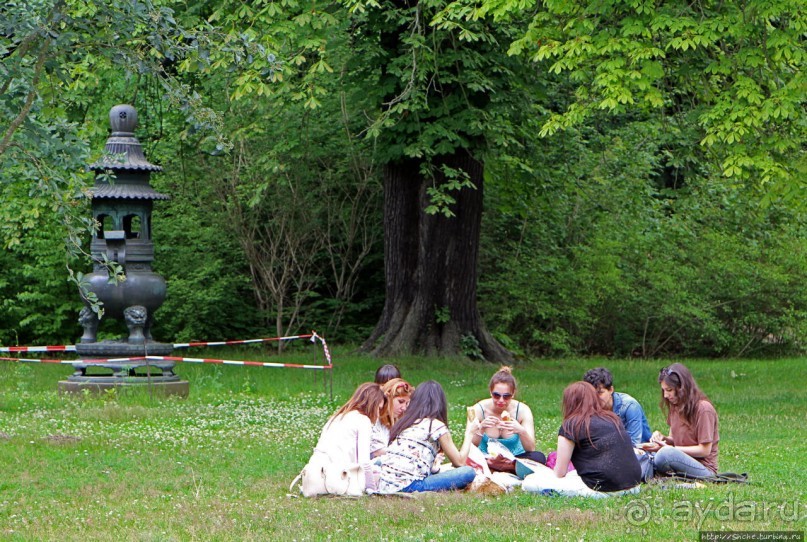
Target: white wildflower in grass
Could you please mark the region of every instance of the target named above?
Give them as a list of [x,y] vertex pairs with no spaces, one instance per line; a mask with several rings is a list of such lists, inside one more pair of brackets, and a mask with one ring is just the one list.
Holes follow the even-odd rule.
[[51,409],[42,407],[30,411],[10,413],[0,417],[0,432],[36,439],[57,435],[63,436],[63,440],[103,443],[106,447],[121,448],[145,444],[159,451],[172,452],[187,452],[204,449],[223,450],[241,447],[245,441],[251,447],[261,448],[271,444],[275,450],[279,442],[291,449],[310,446],[334,408],[323,395],[308,394],[293,402],[250,396],[232,396],[214,404],[200,404],[189,401],[172,403],[167,411],[159,402],[152,408],[111,403],[102,405],[68,401]]

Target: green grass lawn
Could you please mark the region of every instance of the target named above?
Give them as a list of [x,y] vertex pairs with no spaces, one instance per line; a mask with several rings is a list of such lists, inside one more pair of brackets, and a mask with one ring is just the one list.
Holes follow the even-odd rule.
[[[657,484],[643,487],[641,495],[596,501],[539,496],[519,491],[495,498],[463,493],[424,495],[409,499],[387,497],[303,499],[289,493],[288,484],[304,465],[326,418],[363,381],[371,380],[379,361],[335,349],[333,380],[334,400],[325,391],[322,372],[309,370],[179,364],[176,372],[191,382],[191,396],[185,400],[151,398],[147,394],[65,397],[56,394],[56,383],[71,373],[70,367],[0,362],[0,540],[503,540],[698,540],[698,530],[804,531],[807,513],[804,491],[807,486],[805,359],[691,361],[686,363],[716,406],[720,417],[720,470],[750,473],[751,484],[714,486],[698,490],[670,489]],[[533,407],[540,450],[547,452],[555,448],[562,388],[589,368],[603,364],[614,372],[616,390],[630,393],[645,406],[652,428],[664,430],[656,376],[664,361],[562,359],[517,364],[514,373],[520,384],[518,397]],[[438,380],[448,393],[452,431],[461,436],[465,407],[484,397],[494,365],[467,361],[409,358],[396,361],[407,380],[415,384],[427,379]],[[304,350],[272,360],[256,347],[226,350],[194,351],[191,355],[311,363],[314,352]]]

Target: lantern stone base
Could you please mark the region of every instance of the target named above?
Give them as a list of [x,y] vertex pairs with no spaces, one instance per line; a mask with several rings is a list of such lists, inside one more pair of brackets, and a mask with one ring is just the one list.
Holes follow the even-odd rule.
[[139,344],[121,340],[106,340],[99,342],[83,342],[76,345],[76,351],[83,359],[72,364],[76,372],[57,384],[59,393],[99,393],[113,389],[123,393],[129,391],[142,390],[148,393],[186,397],[189,393],[189,384],[173,372],[175,360],[145,359],[146,356],[168,356],[172,353],[173,345],[149,340]]
[[170,355],[173,350],[173,345],[149,340],[139,344],[129,342],[125,340],[103,340],[105,341],[87,343],[83,342],[76,344],[76,353],[83,357],[110,358],[135,357],[151,355],[156,356],[165,356]]
[[115,378],[95,377],[92,381],[88,378],[82,381],[63,380],[58,382],[58,394],[84,394],[86,389],[91,394],[101,394],[113,388],[121,393],[129,391],[135,391],[139,393],[152,393],[164,396],[176,396],[182,398],[187,398],[189,394],[189,381],[179,380],[169,382],[163,381],[156,381],[148,382],[146,377],[136,377],[138,381],[130,378],[125,381]]

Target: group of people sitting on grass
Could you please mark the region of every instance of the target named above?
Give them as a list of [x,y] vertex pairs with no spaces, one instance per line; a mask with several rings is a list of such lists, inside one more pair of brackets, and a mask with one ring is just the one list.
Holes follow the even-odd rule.
[[[511,472],[524,490],[596,497],[636,492],[640,483],[653,477],[674,475],[695,479],[711,478],[716,473],[719,440],[717,412],[684,364],[674,363],[660,371],[661,404],[670,430],[669,435],[651,431],[642,406],[628,394],[614,391],[612,375],[605,367],[589,370],[580,381],[568,384],[562,398],[563,421],[558,432],[557,449],[547,456],[537,450],[532,410],[516,398],[517,386],[510,367],[502,367],[489,381],[490,396],[470,407],[461,446],[457,447],[448,428],[448,401],[440,384],[430,380],[413,388],[393,365],[381,366],[374,382],[361,384],[352,396],[326,423],[314,452],[327,455],[332,462],[354,462],[362,466],[366,492],[383,494],[463,489],[474,481],[479,471],[467,463],[474,446],[486,456],[487,470]],[[447,460],[454,468],[442,464]]]

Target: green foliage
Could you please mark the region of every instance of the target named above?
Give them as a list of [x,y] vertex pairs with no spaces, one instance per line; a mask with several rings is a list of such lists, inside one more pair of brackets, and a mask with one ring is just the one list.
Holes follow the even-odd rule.
[[448,5],[439,17],[445,27],[491,17],[502,24],[528,16],[531,20],[528,30],[510,43],[510,54],[528,56],[542,70],[567,77],[573,85],[574,100],[545,119],[540,135],[547,135],[592,121],[601,109],[617,116],[634,111],[659,111],[668,116],[694,113],[699,130],[698,139],[729,184],[774,185],[768,190],[804,197],[804,144],[807,126],[804,62],[806,57],[803,36],[807,23],[803,3],[796,0],[737,2],[669,2],[654,4],[641,1],[594,2],[571,0],[549,1],[541,3],[487,0],[480,3],[456,1]]
[[71,343],[79,329],[77,322],[81,302],[75,285],[67,280],[63,233],[54,222],[41,221],[38,228],[28,231],[18,239],[13,250],[0,252],[0,344],[66,344]]
[[[805,294],[805,151],[804,9],[797,1],[704,3],[466,1],[419,3],[353,1],[315,6],[298,2],[87,2],[10,2],[0,6],[0,236],[0,339],[5,345],[73,341],[80,301],[76,291],[89,264],[82,250],[92,229],[85,195],[92,178],[83,171],[106,138],[106,113],[113,102],[131,102],[140,110],[140,138],[150,159],[166,169],[152,181],[175,199],[155,209],[156,270],[169,280],[169,296],[155,319],[158,338],[182,340],[265,335],[268,327],[313,329],[359,342],[373,323],[383,302],[380,165],[413,158],[429,180],[430,212],[450,216],[459,190],[477,189],[463,171],[444,167],[436,158],[462,149],[486,162],[486,213],[479,294],[486,319],[502,341],[527,354],[747,355],[804,348],[807,317]],[[259,252],[270,245],[239,241],[257,229],[278,241],[276,253]],[[271,281],[292,270],[282,288]],[[447,323],[449,315],[437,310],[436,322]],[[473,355],[472,336],[462,346]]]
[[[523,176],[531,188],[513,184],[513,164],[491,163],[487,185],[493,216],[489,215],[482,252],[484,256],[480,289],[484,314],[496,331],[516,338],[527,351],[549,354],[588,353],[649,356],[670,355],[744,355],[804,348],[801,331],[804,327],[804,291],[805,217],[800,207],[786,204],[760,205],[760,194],[752,189],[743,190],[709,182],[687,163],[685,148],[678,148],[676,162],[666,152],[675,142],[656,135],[660,129],[654,122],[635,122],[623,126],[606,126],[602,133],[571,130],[561,146],[542,142],[541,161],[557,167],[537,171]],[[679,178],[678,188],[667,188],[671,168]]]
[[465,334],[460,339],[460,350],[463,355],[473,360],[483,360],[484,357],[480,347],[479,342],[475,336],[471,334]]
[[154,334],[159,339],[169,341],[213,340],[262,336],[266,333],[262,320],[255,311],[252,293],[237,244],[222,228],[218,218],[201,204],[204,195],[173,186],[173,199],[169,202],[161,202],[153,217],[155,237],[155,270],[164,276],[168,284],[168,294],[162,307],[156,314]]

